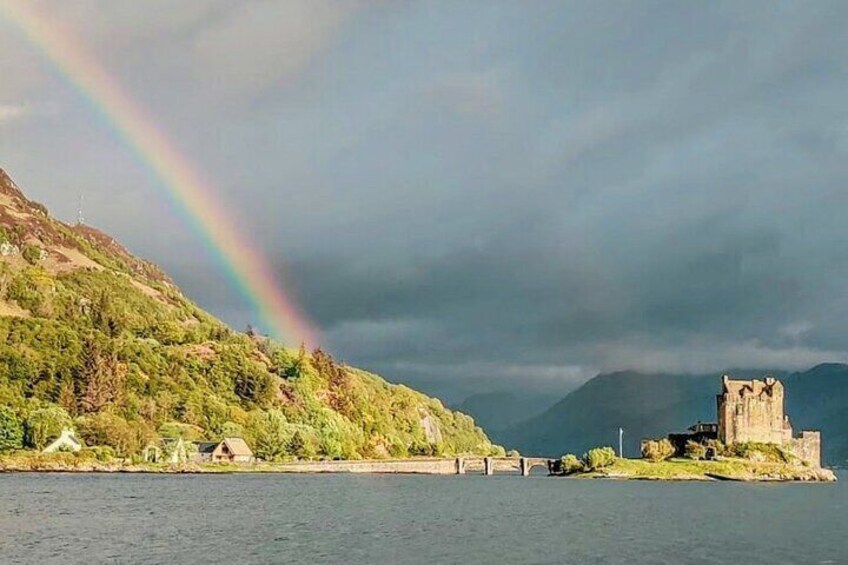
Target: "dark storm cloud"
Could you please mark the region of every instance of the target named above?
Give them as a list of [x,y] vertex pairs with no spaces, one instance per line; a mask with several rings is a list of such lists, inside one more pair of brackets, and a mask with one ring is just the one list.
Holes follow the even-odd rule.
[[[826,360],[846,360],[848,248],[848,159],[848,72],[845,3],[551,3],[521,4],[245,3],[187,3],[169,22],[138,4],[87,20],[90,3],[69,3],[72,19],[140,100],[153,111],[214,181],[240,226],[279,267],[281,279],[320,326],[336,355],[454,399],[478,389],[537,387],[557,391],[600,370],[623,368],[702,371],[732,366],[800,367]],[[76,200],[56,187],[89,193],[92,220],[165,266],[192,296],[239,328],[256,319],[197,240],[161,199],[149,177],[69,93],[57,85],[26,46],[4,34],[0,68],[16,78],[0,83],[0,146],[6,167],[37,197],[70,216]],[[72,146],[76,160],[61,159]],[[284,34],[274,22],[288,21]]]

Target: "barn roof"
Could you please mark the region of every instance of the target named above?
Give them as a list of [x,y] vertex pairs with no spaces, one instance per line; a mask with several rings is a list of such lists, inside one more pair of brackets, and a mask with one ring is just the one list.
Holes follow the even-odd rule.
[[234,455],[252,456],[253,454],[250,448],[242,438],[230,437],[232,438],[224,438],[222,443],[226,444],[230,452]]

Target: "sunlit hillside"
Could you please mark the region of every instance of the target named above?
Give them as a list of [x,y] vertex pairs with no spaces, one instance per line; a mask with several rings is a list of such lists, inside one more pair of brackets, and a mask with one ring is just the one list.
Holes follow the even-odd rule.
[[339,364],[324,352],[287,348],[264,337],[235,332],[191,302],[159,268],[130,254],[110,237],[90,227],[68,225],[51,218],[43,205],[30,201],[0,169],[0,405],[9,406],[2,416],[6,426],[20,426],[25,447],[41,447],[45,433],[35,433],[36,428],[55,432],[65,425],[73,425],[86,444],[108,446],[121,456],[135,456],[150,441],[162,436],[215,439],[227,436],[243,436],[258,455],[268,460],[292,457],[358,458],[467,453],[487,454],[498,450],[470,417],[445,409],[440,402],[406,387],[389,384],[375,375]]

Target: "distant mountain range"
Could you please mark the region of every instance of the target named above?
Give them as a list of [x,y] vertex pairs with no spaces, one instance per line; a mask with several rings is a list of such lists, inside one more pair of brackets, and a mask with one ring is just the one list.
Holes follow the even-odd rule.
[[[508,448],[515,448],[525,454],[555,456],[570,452],[579,454],[592,447],[600,445],[617,445],[619,426],[625,430],[624,441],[625,455],[636,456],[639,452],[640,439],[648,437],[662,437],[670,431],[682,431],[696,421],[716,421],[715,397],[719,390],[721,373],[702,375],[647,374],[633,371],[625,371],[597,375],[540,415],[517,423],[504,430],[491,429],[492,438]],[[760,377],[770,374],[782,380],[786,388],[786,410],[796,431],[803,429],[820,429],[823,434],[823,458],[826,463],[844,465],[848,460],[848,364],[821,364],[805,372],[791,373],[779,371],[726,371],[731,375],[744,378]]]
[[540,414],[557,402],[558,397],[545,392],[538,392],[518,393],[510,391],[498,391],[471,395],[453,409],[472,416],[477,424],[489,433],[506,429],[520,422],[536,416]]

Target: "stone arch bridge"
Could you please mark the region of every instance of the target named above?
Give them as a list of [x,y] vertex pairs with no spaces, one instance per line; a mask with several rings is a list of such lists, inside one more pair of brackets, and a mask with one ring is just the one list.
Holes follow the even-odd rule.
[[468,456],[452,458],[416,458],[392,460],[326,461],[300,462],[274,466],[275,470],[285,472],[318,473],[374,473],[407,474],[458,475],[472,474],[493,475],[499,473],[519,474],[523,476],[529,476],[534,468],[542,468],[552,475],[554,460],[544,458],[524,457],[486,457]]
[[553,471],[553,461],[545,458],[523,457],[514,458],[504,457],[458,457],[455,462],[456,466],[456,474],[462,474],[480,472],[484,475],[493,475],[496,473],[508,473],[517,472],[523,476],[529,476],[532,470],[537,467],[541,467],[551,475]]

